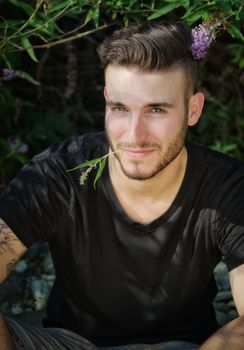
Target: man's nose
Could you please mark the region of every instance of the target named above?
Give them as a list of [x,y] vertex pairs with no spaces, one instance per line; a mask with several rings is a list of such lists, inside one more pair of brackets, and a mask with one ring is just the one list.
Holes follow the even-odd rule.
[[146,123],[142,115],[138,113],[139,114],[131,114],[130,118],[129,119],[127,134],[128,136],[128,142],[133,143],[137,143],[144,142],[147,136],[148,132]]

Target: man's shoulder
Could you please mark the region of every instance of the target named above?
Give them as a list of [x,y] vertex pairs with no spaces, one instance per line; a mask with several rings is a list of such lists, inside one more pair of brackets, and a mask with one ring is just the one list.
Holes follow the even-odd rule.
[[243,196],[244,190],[244,163],[232,156],[221,153],[204,145],[192,144],[191,142],[188,146],[190,157],[190,176],[193,176],[198,185],[203,189],[204,187],[204,195],[210,198],[214,198],[224,202],[224,198],[226,198],[230,195]]
[[197,159],[202,162],[206,163],[207,166],[211,168],[224,169],[229,170],[240,169],[244,170],[244,163],[236,158],[234,156],[225,154],[216,150],[212,149],[208,146],[201,144],[194,143],[190,142],[187,143],[187,148],[190,153]]
[[80,135],[76,135],[68,138],[62,141],[54,142],[50,147],[39,154],[35,156],[35,160],[41,160],[45,158],[54,159],[58,159],[62,158],[65,159],[73,160],[77,158],[83,160],[81,159],[85,159],[85,160],[100,156],[103,154],[107,144],[106,137],[104,132],[91,132]]

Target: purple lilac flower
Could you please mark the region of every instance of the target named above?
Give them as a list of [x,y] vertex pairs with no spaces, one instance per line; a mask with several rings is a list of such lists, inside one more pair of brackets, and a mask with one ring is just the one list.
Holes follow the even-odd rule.
[[2,71],[2,75],[1,80],[4,81],[10,81],[16,78],[16,74],[15,70],[7,68],[4,68]]
[[16,71],[12,69],[7,68],[3,68],[2,71],[2,76],[0,78],[0,84],[1,86],[2,82],[11,81],[13,80],[18,76],[17,71]]
[[193,38],[192,47],[192,51],[193,57],[197,60],[198,60],[202,59],[205,55],[207,51],[216,37],[216,35],[214,31],[214,27],[209,25],[203,24],[201,24],[196,27],[192,29],[192,40]]
[[29,148],[27,144],[23,143],[19,136],[13,136],[8,139],[8,143],[11,149],[15,151],[17,153],[22,154],[26,154],[28,152]]

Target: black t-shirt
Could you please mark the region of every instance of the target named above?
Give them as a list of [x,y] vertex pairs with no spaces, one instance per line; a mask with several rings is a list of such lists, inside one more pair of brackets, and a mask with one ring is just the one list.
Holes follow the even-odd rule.
[[187,143],[188,158],[186,171],[181,187],[169,209],[161,216],[149,224],[144,225],[131,220],[125,213],[116,198],[106,167],[95,190],[93,184],[95,172],[91,172],[84,186],[79,185],[79,180],[82,170],[66,171],[89,159],[108,153],[108,147],[104,133],[85,135],[71,138],[60,144],[56,144],[33,159],[19,173],[2,195],[0,202],[0,216],[27,247],[37,241],[48,241],[56,271],[56,280],[49,298],[45,325],[70,329],[86,337],[98,345],[113,345],[139,342],[150,343],[171,340],[186,340],[200,343],[216,329],[216,321],[212,305],[212,301],[216,293],[216,287],[213,276],[213,269],[223,255],[230,270],[244,263],[244,165],[233,158],[212,151],[203,146]]

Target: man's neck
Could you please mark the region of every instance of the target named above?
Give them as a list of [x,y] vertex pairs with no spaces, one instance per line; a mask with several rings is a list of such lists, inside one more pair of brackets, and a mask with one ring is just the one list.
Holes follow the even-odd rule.
[[180,188],[185,174],[187,161],[187,153],[186,148],[183,148],[179,155],[166,167],[154,177],[150,179],[142,181],[130,179],[124,174],[116,158],[112,156],[109,161],[109,170],[111,182],[119,202],[124,210],[131,219],[144,224],[150,223],[160,216],[170,207]]

